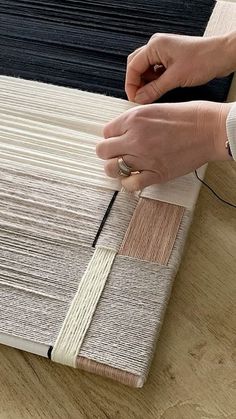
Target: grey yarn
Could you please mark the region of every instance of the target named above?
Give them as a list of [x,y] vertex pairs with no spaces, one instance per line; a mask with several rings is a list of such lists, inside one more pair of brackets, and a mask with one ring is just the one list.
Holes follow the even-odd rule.
[[[5,168],[0,171],[0,298],[0,332],[53,346],[79,283],[93,254],[92,242],[113,192],[82,186],[48,177],[48,173],[20,171]],[[169,296],[173,279],[180,257],[181,249],[189,223],[189,212],[186,210],[168,266],[162,267],[154,263],[146,262],[123,256],[117,256],[84,341],[79,355],[145,377],[148,370],[156,339],[160,329],[165,309]],[[112,221],[115,213],[110,213],[111,221],[106,224],[106,233],[111,243],[115,243]],[[125,212],[121,199],[116,202],[120,209],[116,223],[117,227]],[[129,218],[136,203],[135,197],[125,208],[130,208]],[[104,231],[99,239],[105,241]]]

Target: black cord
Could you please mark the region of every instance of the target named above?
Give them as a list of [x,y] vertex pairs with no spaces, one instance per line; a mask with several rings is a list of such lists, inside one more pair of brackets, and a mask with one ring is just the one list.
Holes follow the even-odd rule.
[[92,247],[95,247],[99,237],[101,233],[105,223],[108,217],[113,205],[118,194],[118,191],[115,191],[107,208],[103,218],[97,232],[94,240],[92,244]]
[[205,181],[200,178],[197,172],[197,170],[195,170],[195,174],[198,180],[212,192],[220,201],[234,208],[236,208],[236,205],[232,203],[225,200],[216,193]]

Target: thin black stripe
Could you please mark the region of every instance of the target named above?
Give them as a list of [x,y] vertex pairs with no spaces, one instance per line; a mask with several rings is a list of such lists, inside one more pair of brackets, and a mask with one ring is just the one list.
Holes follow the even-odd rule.
[[118,191],[115,191],[113,195],[105,213],[98,230],[96,234],[95,238],[93,242],[92,247],[95,247],[98,239],[101,233],[105,223],[108,217],[114,203],[118,193]]
[[48,358],[51,360],[51,355],[53,348],[53,346],[50,346],[47,353]]

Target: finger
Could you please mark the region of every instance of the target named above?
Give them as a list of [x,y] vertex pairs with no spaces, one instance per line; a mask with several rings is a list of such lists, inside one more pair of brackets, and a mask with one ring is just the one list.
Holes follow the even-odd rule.
[[158,99],[166,93],[176,87],[178,87],[174,77],[173,76],[172,77],[173,73],[170,69],[167,69],[160,77],[148,83],[137,91],[134,101],[140,104],[144,104],[151,103],[156,100]]
[[129,64],[132,59],[133,59],[136,54],[137,56],[137,53],[141,51],[146,45],[145,45],[143,46],[142,46],[138,48],[130,54],[128,55],[127,60],[127,64]]
[[155,38],[156,38],[161,35],[161,33],[157,33],[159,32],[155,33],[150,37],[149,42]]
[[[139,88],[143,87],[146,83],[156,79],[157,78],[165,71],[165,69],[161,64],[158,68],[154,68],[157,66],[153,66],[149,68],[145,71],[141,77],[141,82]],[[146,45],[144,45],[136,50],[131,54],[128,56],[127,63],[129,64],[130,62],[134,57],[140,51],[146,47]]]
[[121,182],[123,187],[128,191],[132,192],[141,190],[150,185],[154,184],[158,182],[157,179],[158,179],[156,174],[152,172],[148,171],[144,171],[140,173],[132,175],[128,177],[122,177]]
[[127,128],[126,125],[125,120],[126,122],[125,113],[122,114],[112,120],[104,126],[103,131],[103,135],[105,139],[106,139],[110,137],[117,137],[122,135],[125,134]]
[[142,76],[142,80],[146,83],[154,80],[158,78],[164,73],[165,69],[163,66],[159,66],[158,68],[154,69],[155,65],[154,67],[150,67]]
[[101,141],[97,143],[96,148],[96,153],[98,157],[104,160],[106,160],[123,155],[129,154],[129,148],[127,139],[125,135],[117,137],[112,137]]
[[[155,64],[161,64],[160,59],[157,54],[151,54],[150,53],[152,46],[146,44],[145,48],[141,49],[133,58],[128,65],[126,73],[125,90],[130,101],[134,100],[136,93],[139,88],[141,84],[142,74],[149,69],[149,67]],[[155,59],[152,57],[155,55]]]
[[[104,169],[106,173],[108,176],[113,178],[122,177],[120,174],[120,170],[118,164],[118,158],[114,158],[107,160],[104,165]],[[135,156],[125,155],[122,156],[122,157],[127,166],[128,166],[132,169],[132,173],[133,172],[139,171],[143,169],[142,165]]]
[[[142,50],[146,47],[146,43],[145,45],[139,48],[138,48],[132,53],[128,56],[127,61],[127,67],[128,67],[129,64],[136,55]],[[139,87],[141,87],[145,84],[143,80],[142,80]],[[129,94],[130,93],[126,91],[126,92],[128,99],[130,99]],[[126,72],[127,74],[127,69],[126,67]]]

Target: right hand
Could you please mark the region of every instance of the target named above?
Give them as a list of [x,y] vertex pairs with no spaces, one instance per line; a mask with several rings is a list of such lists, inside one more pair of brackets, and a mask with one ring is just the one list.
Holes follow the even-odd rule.
[[[224,143],[227,141],[226,120],[232,104],[210,102],[204,101],[191,101],[193,102],[157,104],[152,104],[134,107],[125,112],[107,124],[104,129],[104,140],[98,142],[96,149],[98,156],[105,160],[105,171],[108,176],[120,179],[123,187],[130,191],[140,190],[149,185],[162,183],[191,172],[209,161],[222,160],[231,160]],[[140,172],[127,177],[120,176],[118,162],[120,155],[124,158],[125,163],[134,171]]]
[[142,104],[150,103],[158,99],[168,91],[178,87],[189,87],[204,84],[216,77],[222,77],[231,73],[229,61],[225,55],[227,48],[227,37],[219,36],[203,38],[199,37],[165,34],[155,34],[150,39],[148,43],[130,54],[127,61],[127,65],[125,89],[129,100]]

